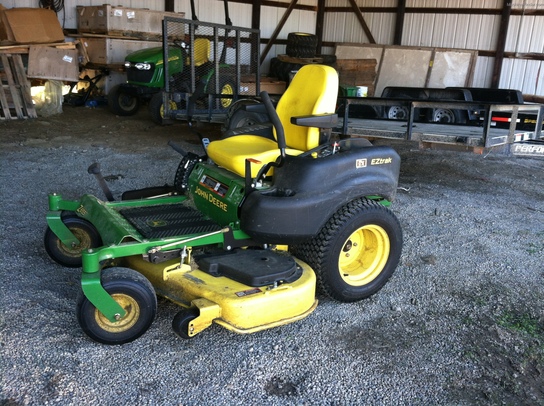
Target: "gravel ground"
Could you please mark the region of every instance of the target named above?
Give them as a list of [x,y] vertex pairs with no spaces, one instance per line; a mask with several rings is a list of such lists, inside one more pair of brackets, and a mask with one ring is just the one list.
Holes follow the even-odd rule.
[[[413,145],[395,145],[403,160],[398,195],[393,207],[403,226],[405,241],[401,263],[393,277],[380,292],[368,300],[351,304],[338,303],[319,295],[320,305],[308,318],[290,325],[250,335],[237,335],[215,325],[192,340],[180,340],[169,328],[178,307],[160,298],[158,316],[148,332],[137,341],[120,346],[104,346],[91,341],[80,329],[74,312],[81,271],[60,267],[47,257],[42,244],[48,192],[57,192],[70,199],[87,192],[103,196],[94,178],[85,172],[90,162],[99,161],[116,197],[124,190],[171,182],[180,157],[165,145],[170,138],[191,149],[198,149],[195,137],[182,122],[163,129],[152,124],[145,112],[135,117],[118,118],[103,109],[65,108],[64,114],[32,121],[0,122],[1,164],[1,316],[2,392],[0,405],[80,405],[84,404],[201,405],[265,404],[280,405],[470,405],[475,404],[544,405],[544,160],[440,151],[420,151]],[[206,125],[200,130],[215,137],[217,129]]]

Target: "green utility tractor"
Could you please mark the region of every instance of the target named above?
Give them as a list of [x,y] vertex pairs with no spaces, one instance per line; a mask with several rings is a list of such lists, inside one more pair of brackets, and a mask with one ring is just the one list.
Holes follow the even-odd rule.
[[[194,120],[209,122],[223,122],[231,105],[240,98],[255,97],[259,94],[259,66],[258,62],[259,42],[259,31],[232,26],[229,18],[227,5],[225,0],[226,25],[203,23],[195,19],[191,20],[166,17],[163,22],[163,46],[140,50],[127,55],[124,63],[128,81],[116,86],[108,93],[108,106],[113,113],[126,116],[135,114],[143,101],[147,101],[153,122],[164,124],[173,119]],[[244,81],[252,84],[243,86]]]
[[[335,111],[338,89],[338,74],[333,68],[323,65],[307,65],[300,69],[275,107],[265,91],[261,93],[262,104],[247,107],[266,110],[274,128],[274,139],[252,134],[242,134],[211,142],[201,156],[178,149],[183,156],[171,186],[128,191],[117,202],[101,178],[108,202],[87,194],[76,200],[66,200],[57,194],[50,194],[45,247],[52,259],[65,266],[82,267],[81,289],[76,308],[77,319],[83,331],[93,340],[107,344],[121,344],[134,340],[144,334],[151,325],[157,312],[157,295],[163,296],[182,307],[172,321],[173,331],[182,338],[191,338],[215,323],[237,333],[251,333],[297,321],[309,316],[317,305],[316,287],[325,295],[342,302],[352,302],[364,299],[378,292],[392,276],[399,262],[403,242],[401,225],[389,207],[396,194],[400,165],[400,156],[389,146],[374,146],[364,139],[331,140],[330,135],[337,122]],[[92,165],[90,172],[99,174]]]

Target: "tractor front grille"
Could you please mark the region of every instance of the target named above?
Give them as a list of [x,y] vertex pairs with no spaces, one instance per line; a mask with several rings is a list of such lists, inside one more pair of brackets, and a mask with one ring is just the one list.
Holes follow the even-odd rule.
[[126,69],[127,79],[130,82],[148,83],[152,82],[153,76],[155,71],[155,67],[153,64],[150,70],[142,70],[132,67]]

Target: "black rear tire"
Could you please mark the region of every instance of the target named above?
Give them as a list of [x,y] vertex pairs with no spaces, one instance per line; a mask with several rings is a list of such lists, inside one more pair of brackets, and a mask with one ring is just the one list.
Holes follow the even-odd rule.
[[48,255],[57,263],[66,267],[76,268],[82,266],[82,253],[88,249],[100,247],[102,243],[101,237],[96,228],[88,221],[73,214],[62,215],[62,221],[80,242],[78,246],[70,247],[65,246],[49,227],[45,230],[44,239],[44,247]]
[[362,198],[349,203],[334,214],[313,239],[306,243],[293,247],[293,254],[310,265],[316,273],[319,288],[328,296],[342,302],[351,302],[361,300],[374,294],[381,289],[393,274],[399,262],[403,243],[401,226],[394,214],[389,209],[374,201]]
[[93,340],[104,344],[113,345],[123,344],[135,340],[146,332],[154,320],[157,308],[157,298],[153,286],[143,275],[129,268],[109,268],[102,271],[101,279],[103,288],[124,308],[127,313],[123,318],[115,322],[109,321],[87,298],[81,291],[78,298],[76,311],[78,321],[83,331]]

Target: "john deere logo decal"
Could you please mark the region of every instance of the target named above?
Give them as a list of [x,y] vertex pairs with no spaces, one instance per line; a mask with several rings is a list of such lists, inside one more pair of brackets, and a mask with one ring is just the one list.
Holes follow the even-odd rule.
[[149,220],[145,223],[149,226],[154,228],[158,227],[162,227],[167,225],[167,222],[163,220],[159,219],[157,220]]

